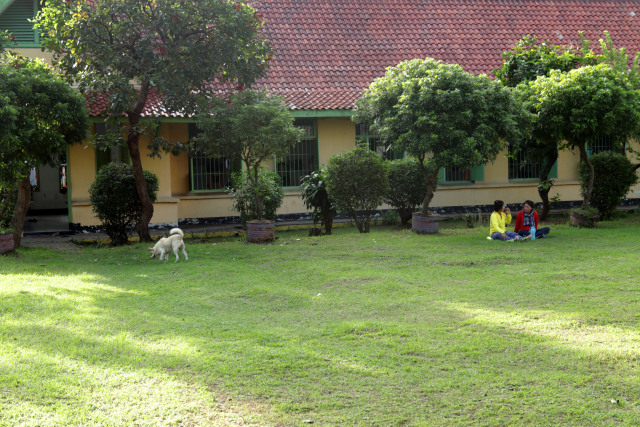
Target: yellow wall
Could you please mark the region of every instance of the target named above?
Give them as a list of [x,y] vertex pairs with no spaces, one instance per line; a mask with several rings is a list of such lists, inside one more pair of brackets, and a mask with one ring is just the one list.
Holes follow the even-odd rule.
[[[141,139],[140,144],[143,166],[158,175],[160,188],[152,220],[153,224],[174,224],[182,219],[238,216],[232,209],[232,199],[225,192],[193,193],[189,191],[190,185],[188,153],[183,153],[177,156],[163,154],[160,159],[147,157],[146,140]],[[439,186],[432,203],[432,207],[487,205],[500,198],[510,205],[518,205],[527,199],[539,201],[536,180],[509,181],[507,173],[508,159],[502,152],[496,159],[485,166],[484,181],[465,184],[443,184]],[[90,207],[88,189],[95,175],[95,158],[93,150],[78,145],[69,148],[69,177],[71,189],[72,222],[79,223],[83,226],[100,224]],[[332,155],[352,150],[355,145],[355,125],[347,118],[319,118],[318,122],[319,156],[320,164],[326,164]],[[559,201],[576,201],[581,199],[577,182],[579,154],[566,150],[559,152],[558,167],[558,176],[549,196],[559,195]],[[285,189],[285,198],[278,214],[294,214],[307,212],[296,188]],[[163,123],[160,134],[168,140],[186,142],[188,138],[188,125],[184,123]],[[640,198],[640,185],[636,185],[627,197]],[[273,162],[268,162],[264,167],[273,168]]]
[[320,165],[326,165],[330,157],[334,155],[352,150],[355,146],[355,124],[348,118],[319,118],[317,128],[318,132],[319,160]]

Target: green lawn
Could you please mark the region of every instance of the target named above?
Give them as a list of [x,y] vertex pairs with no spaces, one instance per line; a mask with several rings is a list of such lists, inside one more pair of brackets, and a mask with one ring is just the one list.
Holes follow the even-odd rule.
[[84,247],[72,252],[39,249],[21,250],[15,255],[0,257],[0,426],[133,425],[315,425],[511,425],[611,425],[640,423],[640,214],[602,224],[595,231],[554,224],[549,238],[521,243],[486,241],[487,230],[447,226],[437,235],[425,236],[387,227],[374,227],[371,234],[358,234],[354,228],[338,228],[333,236],[307,238],[306,232],[282,232],[273,245],[249,245],[237,239],[186,240],[190,261],[164,264],[148,258],[146,245],[111,248]]

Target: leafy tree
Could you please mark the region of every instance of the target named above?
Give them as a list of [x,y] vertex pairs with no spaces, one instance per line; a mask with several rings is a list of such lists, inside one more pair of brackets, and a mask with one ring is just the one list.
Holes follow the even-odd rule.
[[41,60],[28,60],[16,55],[8,55],[0,66],[0,186],[4,191],[6,201],[10,201],[17,182],[17,197],[11,223],[14,233],[14,241],[17,248],[20,244],[24,223],[31,199],[31,185],[28,178],[30,169],[44,163],[57,164],[64,153],[67,145],[81,142],[85,138],[88,127],[88,117],[85,107],[85,99],[68,85]]
[[[139,221],[143,205],[137,195],[135,179],[132,168],[129,164],[119,163],[109,163],[100,169],[89,189],[91,203],[94,211],[103,224],[104,230],[109,236],[114,246],[128,244],[128,228]],[[158,189],[158,179],[156,175],[148,170],[144,170],[145,181],[151,200],[155,202]]]
[[333,220],[337,213],[334,202],[327,191],[327,182],[326,169],[320,169],[302,178],[301,195],[307,209],[313,209],[312,218],[315,227],[320,220],[321,225],[325,227],[325,233],[331,236]]
[[422,175],[418,161],[414,158],[409,157],[405,159],[400,159],[389,162],[388,166],[389,170],[389,191],[386,197],[386,202],[396,209],[400,218],[402,227],[408,228],[413,212],[422,202],[427,189],[426,183]]
[[593,166],[586,151],[586,143],[604,135],[609,135],[615,143],[624,144],[630,137],[638,135],[640,130],[640,92],[634,88],[626,73],[618,71],[605,64],[587,66],[564,73],[552,70],[549,77],[541,77],[527,84],[526,107],[538,116],[533,131],[534,137],[540,140],[559,144],[561,148],[579,149],[580,160],[586,163],[588,178],[583,200],[582,209],[587,209],[593,192],[594,174]]
[[[606,151],[593,155],[590,159],[593,166],[594,175],[593,190],[591,200],[591,206],[595,207],[599,212],[602,218],[610,218],[617,207],[625,197],[633,185],[637,183],[638,179],[634,167],[629,159],[625,155],[609,151]],[[580,177],[581,191],[583,196],[587,189],[589,178],[589,170],[585,162],[580,164]]]
[[519,125],[524,122],[524,112],[510,89],[484,75],[473,75],[466,72],[458,65],[444,63],[430,58],[402,62],[396,67],[388,68],[385,75],[372,83],[358,102],[353,118],[357,122],[366,122],[386,140],[393,142],[395,147],[417,158],[427,187],[421,213],[426,216],[436,188],[438,172],[441,168],[477,166],[494,159],[502,148],[504,140],[516,140],[519,134]]
[[[249,4],[225,0],[180,1],[176,0],[102,0],[82,1],[48,0],[38,15],[37,25],[43,36],[43,47],[52,51],[54,64],[71,81],[77,82],[79,90],[86,95],[97,95],[107,98],[107,114],[111,121],[124,116],[129,121],[126,142],[130,152],[136,183],[136,188],[143,206],[142,215],[136,229],[142,241],[151,241],[148,226],[153,214],[153,206],[145,185],[139,150],[139,136],[149,131],[151,124],[143,119],[143,113],[153,92],[161,94],[163,106],[170,111],[192,111],[196,101],[196,94],[205,97],[215,96],[220,87],[212,82],[243,87],[265,73],[271,48],[261,35],[262,17]],[[152,154],[159,154],[160,150],[173,151],[177,146],[156,138],[153,142]]]
[[350,216],[355,222],[360,233],[368,233],[370,229],[370,221],[377,208],[384,200],[389,188],[387,166],[382,158],[361,144],[351,151],[343,154],[332,156],[327,165],[327,190],[330,198],[334,200],[337,210]]
[[[495,76],[507,86],[516,87],[521,84],[534,80],[539,76],[548,76],[551,70],[559,70],[565,72],[580,66],[594,63],[599,59],[589,48],[589,42],[582,38],[582,48],[580,49],[572,45],[567,46],[555,45],[547,41],[539,42],[536,36],[527,35],[517,42],[513,49],[502,53],[503,63],[501,68],[494,70]],[[539,140],[530,136],[526,136],[516,141],[510,141],[515,152],[522,151],[526,153],[527,160],[541,165],[539,179],[538,192],[543,203],[541,218],[546,219],[550,208],[549,193],[554,181],[548,177],[558,157],[558,146],[556,141],[547,141]],[[532,114],[531,119],[535,120],[536,116]]]
[[[289,152],[291,147],[297,143],[302,135],[302,130],[296,128],[282,97],[272,96],[265,91],[242,90],[230,95],[229,100],[217,99],[211,100],[202,110],[197,119],[197,126],[201,133],[195,141],[198,150],[210,156],[224,156],[235,152],[244,163],[247,179],[251,181],[250,186],[255,189],[259,189],[259,173],[262,163],[274,157],[285,157]],[[263,211],[265,192],[255,191],[255,210],[257,219],[263,219]]]

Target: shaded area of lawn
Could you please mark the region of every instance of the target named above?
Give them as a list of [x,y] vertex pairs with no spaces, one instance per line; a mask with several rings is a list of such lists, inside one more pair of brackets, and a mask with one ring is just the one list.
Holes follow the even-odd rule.
[[446,228],[437,236],[421,236],[391,228],[378,228],[364,236],[351,229],[337,229],[334,237],[309,238],[302,232],[281,233],[276,244],[264,246],[232,241],[186,242],[191,261],[165,265],[148,258],[143,244],[114,249],[86,248],[72,255],[46,250],[26,250],[0,260],[0,424],[81,425],[170,425],[299,424],[308,419],[320,424],[503,424],[512,423],[595,424],[634,423],[640,420],[640,356],[638,255],[639,217],[633,216],[586,231],[555,225],[548,239],[513,244],[487,241],[485,229]]

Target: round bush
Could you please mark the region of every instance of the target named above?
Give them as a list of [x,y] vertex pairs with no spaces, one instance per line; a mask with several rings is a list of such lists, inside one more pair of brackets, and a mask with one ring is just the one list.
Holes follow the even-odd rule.
[[[121,245],[128,242],[127,229],[135,225],[140,219],[142,212],[142,205],[138,196],[132,167],[128,164],[118,163],[111,163],[101,168],[89,189],[91,202],[93,206],[93,210],[101,221],[105,232],[110,236],[113,245]],[[151,202],[155,202],[158,189],[158,177],[153,173],[144,169],[144,176]]]
[[402,226],[408,228],[412,214],[416,207],[422,204],[427,191],[427,184],[421,171],[418,161],[414,158],[407,158],[392,161],[388,163],[389,183],[389,190],[385,202],[392,206],[397,210]]
[[387,166],[383,159],[363,145],[359,145],[352,151],[331,157],[327,165],[327,190],[330,197],[334,200],[337,210],[348,215],[355,221],[356,225],[361,233],[369,232],[371,218],[379,205],[383,203],[389,187]]
[[[240,213],[240,218],[243,225],[250,220],[262,219],[275,220],[277,209],[282,205],[284,196],[281,177],[275,172],[259,170],[257,186],[242,173],[234,174],[232,178],[234,188],[230,191],[234,197],[233,207]],[[263,198],[263,218],[259,218],[256,203],[258,195]]]
[[[630,160],[624,155],[610,151],[606,151],[593,155],[590,158],[594,168],[594,185],[590,204],[600,212],[602,218],[610,218],[617,207],[625,197],[629,191],[631,186],[638,182],[638,177]],[[589,170],[585,162],[580,165],[580,178],[581,192],[583,196],[588,184]]]

